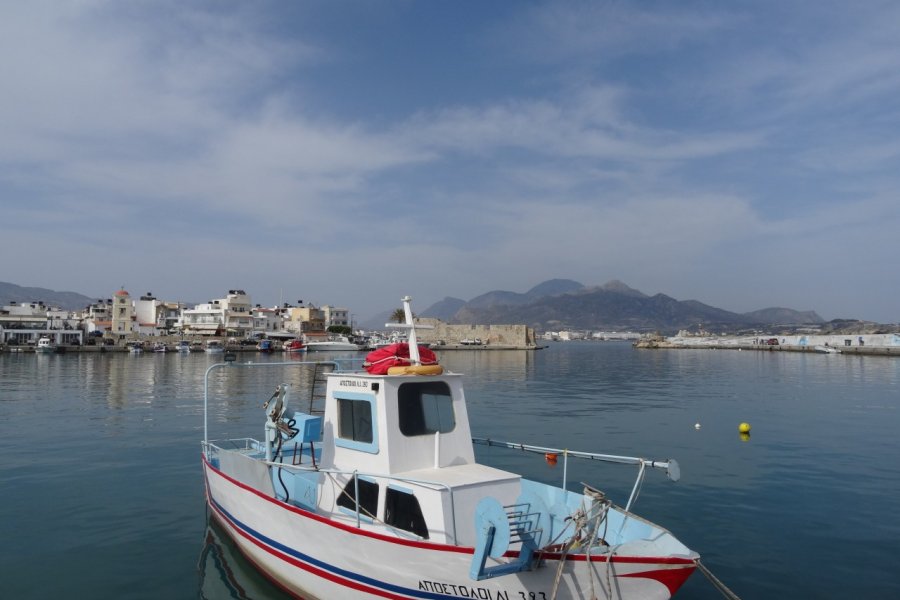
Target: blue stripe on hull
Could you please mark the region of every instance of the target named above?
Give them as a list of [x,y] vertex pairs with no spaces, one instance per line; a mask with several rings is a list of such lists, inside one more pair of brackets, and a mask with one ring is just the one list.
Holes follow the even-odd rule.
[[461,597],[408,588],[382,581],[329,564],[276,541],[261,534],[236,518],[219,504],[216,500],[210,497],[210,501],[216,510],[226,517],[228,521],[252,538],[293,558],[322,570],[332,573],[337,576],[392,593],[401,594],[415,598],[435,600],[457,599]]

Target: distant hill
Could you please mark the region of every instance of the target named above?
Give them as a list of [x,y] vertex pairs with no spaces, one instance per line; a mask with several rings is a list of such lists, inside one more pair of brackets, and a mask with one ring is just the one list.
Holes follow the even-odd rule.
[[486,309],[496,306],[514,306],[527,304],[544,297],[563,294],[583,289],[583,284],[571,280],[561,279],[552,279],[537,285],[525,293],[520,293],[505,291],[491,291],[471,299],[465,306],[471,309]]
[[418,316],[440,319],[445,322],[449,322],[460,308],[467,303],[463,300],[458,298],[446,297],[444,299],[430,306]]
[[79,310],[96,301],[99,297],[89,297],[75,292],[50,290],[45,288],[19,286],[8,282],[0,282],[0,307],[14,302],[19,303],[27,303],[43,301],[45,305],[61,308],[67,310]]
[[554,279],[537,285],[526,293],[503,291],[490,291],[463,304],[451,315],[451,311],[460,301],[438,303],[421,316],[434,316],[450,323],[506,324],[523,323],[539,331],[567,329],[608,330],[673,333],[681,329],[728,331],[772,325],[822,324],[823,320],[813,311],[800,311],[784,308],[771,308],[744,314],[737,313],[714,307],[695,300],[680,301],[664,294],[649,296],[615,279],[600,286],[588,287],[570,280]]
[[744,316],[755,321],[773,324],[789,325],[819,323],[824,323],[824,320],[814,311],[800,311],[784,308],[768,308],[748,313],[744,313]]
[[576,291],[584,289],[584,285],[576,281],[565,279],[551,279],[535,286],[525,294],[531,298],[536,299],[547,296],[553,296]]

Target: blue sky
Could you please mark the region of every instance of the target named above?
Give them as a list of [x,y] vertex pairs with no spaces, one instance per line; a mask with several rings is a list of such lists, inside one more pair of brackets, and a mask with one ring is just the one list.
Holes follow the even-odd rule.
[[824,317],[900,322],[900,284],[895,265],[900,245],[900,5],[890,2],[380,2],[85,2],[6,2],[0,10],[0,280],[108,298],[118,288],[199,303],[242,287],[263,305],[299,299],[348,307],[360,319],[393,307],[408,293],[419,311],[448,295],[467,299],[496,288],[521,292],[557,276],[595,286],[616,278],[648,294],[663,293],[740,312],[775,306],[817,311]]

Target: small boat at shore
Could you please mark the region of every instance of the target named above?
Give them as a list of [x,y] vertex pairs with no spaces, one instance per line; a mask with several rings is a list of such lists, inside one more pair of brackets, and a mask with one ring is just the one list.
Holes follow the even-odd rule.
[[191,350],[190,346],[190,342],[186,340],[182,340],[177,342],[175,346],[175,351],[181,353],[189,353]]
[[298,339],[292,339],[284,342],[283,347],[283,352],[293,353],[297,353],[306,352],[307,349],[302,340]]
[[39,339],[35,347],[35,353],[47,354],[56,352],[56,347],[50,338],[46,336],[39,337]]
[[168,352],[168,348],[165,343],[162,342],[158,342],[154,344],[153,348],[153,352],[158,353],[164,353]]
[[308,351],[358,351],[361,349],[359,345],[350,341],[346,336],[334,336],[328,340],[318,341],[306,341],[306,347]]
[[224,345],[221,341],[217,340],[208,340],[205,345],[204,349],[206,353],[215,354],[224,353],[225,349]]
[[[699,556],[663,528],[631,512],[647,472],[659,469],[676,481],[680,476],[677,462],[583,452],[471,437],[462,375],[445,371],[432,352],[419,348],[408,296],[403,299],[409,343],[367,358],[365,371],[344,371],[339,361],[280,363],[286,374],[264,405],[264,437],[215,440],[209,438],[210,389],[227,389],[227,385],[208,385],[213,374],[225,376],[238,370],[273,367],[273,363],[215,363],[207,369],[204,385],[204,432],[202,460],[207,502],[211,513],[254,566],[286,592],[304,598],[452,599],[456,598],[568,600],[580,599],[659,600],[670,598],[700,565]],[[567,482],[568,460],[582,459],[632,465],[638,475],[626,503],[618,505],[596,486]],[[562,485],[551,485],[476,461],[475,444],[535,453],[552,463],[561,462]],[[292,368],[307,369],[325,390],[314,387],[303,400],[294,395]],[[213,415],[231,403],[215,403]]]
[[830,354],[837,354],[842,352],[837,348],[826,344],[827,345],[818,345],[814,346],[814,350],[819,353]]

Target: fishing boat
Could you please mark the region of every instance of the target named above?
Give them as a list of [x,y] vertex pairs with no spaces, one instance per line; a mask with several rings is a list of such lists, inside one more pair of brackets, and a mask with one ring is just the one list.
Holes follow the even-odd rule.
[[302,340],[298,339],[292,339],[284,342],[283,347],[283,351],[291,353],[295,353],[306,352],[307,349]]
[[218,340],[208,340],[206,343],[204,348],[206,353],[214,354],[223,353],[225,349],[223,343]]
[[39,339],[35,347],[35,352],[45,354],[53,353],[56,351],[56,347],[50,338],[46,336],[39,337]]
[[158,353],[164,353],[168,352],[168,348],[166,344],[162,342],[156,342],[153,346],[153,352]]
[[[430,351],[419,347],[408,296],[404,304],[409,343],[368,355],[364,370],[345,370],[340,362],[216,363],[207,369],[204,385],[204,435],[202,457],[208,507],[240,550],[263,574],[292,595],[308,599],[340,598],[542,600],[584,599],[653,600],[670,598],[700,564],[698,556],[665,529],[631,512],[647,471],[662,470],[674,481],[680,476],[677,462],[583,452],[471,437],[462,375],[445,371]],[[226,376],[244,368],[270,368],[280,365],[314,370],[307,396],[300,400],[287,375],[274,389],[260,414],[262,438],[212,440],[209,436],[210,389],[225,389]],[[617,505],[596,486],[567,482],[569,460],[583,459],[631,465],[637,469],[636,480],[625,506]],[[562,485],[549,485],[475,461],[475,444],[537,453],[562,465]],[[216,403],[214,415],[231,402]],[[212,376],[224,379],[210,386]]]
[[126,347],[130,354],[139,354],[143,353],[143,342],[139,341],[132,342],[126,343]]
[[189,353],[191,350],[190,346],[190,342],[186,340],[182,340],[176,343],[175,348],[176,352],[183,353]]
[[274,352],[274,346],[272,340],[268,339],[262,339],[257,343],[256,347],[259,352],[270,353]]
[[306,345],[308,351],[360,351],[360,345],[353,343],[347,336],[334,336],[327,340],[317,341],[311,341],[307,340]]

